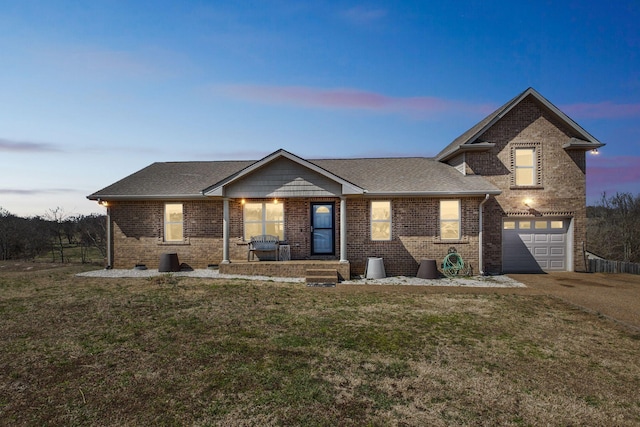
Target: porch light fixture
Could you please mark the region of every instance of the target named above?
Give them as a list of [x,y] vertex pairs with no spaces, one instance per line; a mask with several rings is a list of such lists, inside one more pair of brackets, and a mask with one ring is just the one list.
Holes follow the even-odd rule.
[[243,205],[247,202],[246,201],[243,197],[241,200],[241,204]]
[[598,155],[599,153],[598,149],[596,148],[595,148],[591,150],[591,154],[594,155]]
[[108,202],[104,200],[98,199],[97,201],[99,205],[103,206],[104,207],[108,207],[109,205],[109,203]]
[[274,204],[278,204],[278,199],[276,198],[274,198],[273,202]]

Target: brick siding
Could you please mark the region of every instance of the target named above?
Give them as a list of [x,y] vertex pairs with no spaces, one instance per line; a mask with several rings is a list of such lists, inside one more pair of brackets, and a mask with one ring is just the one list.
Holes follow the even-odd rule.
[[[502,272],[502,218],[509,216],[538,216],[571,218],[573,222],[573,270],[584,271],[581,248],[585,240],[586,204],[585,151],[567,151],[561,147],[574,135],[548,111],[531,97],[525,99],[482,135],[479,139],[495,143],[495,147],[486,153],[467,153],[467,173],[482,175],[503,191],[484,206],[484,225],[483,229],[485,270],[489,272]],[[541,175],[541,185],[527,188],[516,188],[512,184],[511,163],[512,165],[511,150],[514,145],[539,144]],[[528,209],[523,203],[527,197],[534,201]]]
[[392,200],[392,237],[390,241],[372,241],[370,235],[370,199],[348,199],[347,208],[348,215],[347,234],[347,258],[350,262],[352,274],[363,274],[369,257],[383,257],[386,274],[392,276],[399,275],[415,276],[421,259],[435,259],[439,267],[450,247],[455,247],[465,261],[472,266],[474,273],[478,273],[478,236],[479,224],[478,207],[482,198],[461,198],[461,239],[454,241],[441,240],[439,234],[439,198],[393,198],[376,200]]
[[[415,275],[421,258],[436,259],[439,264],[451,246],[455,246],[459,253],[477,272],[478,262],[478,207],[480,199],[468,198],[462,199],[462,238],[457,241],[441,241],[439,237],[439,198],[393,198],[392,203],[392,241],[372,241],[370,237],[370,201],[366,199],[347,199],[347,258],[350,262],[352,273],[363,275],[367,257],[383,257],[388,275]],[[164,225],[163,219],[164,201],[126,202],[112,202],[110,208],[113,234],[114,268],[130,268],[139,263],[144,264],[149,268],[157,268],[162,253],[176,252],[180,262],[195,268],[205,268],[212,264],[219,264],[222,259],[222,228],[223,202],[218,200],[183,201],[184,231],[184,242],[170,243],[163,241]],[[293,260],[314,259],[338,259],[340,244],[340,201],[336,198],[308,199],[285,199],[285,237],[291,248],[291,255]],[[311,257],[310,211],[312,202],[332,202],[335,206],[335,256]],[[230,260],[235,261],[246,261],[247,245],[243,240],[242,205],[239,200],[231,200],[230,205]]]

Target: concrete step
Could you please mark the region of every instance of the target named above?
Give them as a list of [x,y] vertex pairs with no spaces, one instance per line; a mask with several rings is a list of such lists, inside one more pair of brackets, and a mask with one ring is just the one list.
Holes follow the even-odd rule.
[[338,282],[338,273],[336,269],[307,269],[305,279],[307,286],[316,286],[331,287],[335,287]]

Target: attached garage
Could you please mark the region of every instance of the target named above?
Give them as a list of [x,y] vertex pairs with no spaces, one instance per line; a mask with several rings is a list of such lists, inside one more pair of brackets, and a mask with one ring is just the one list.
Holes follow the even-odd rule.
[[567,271],[572,270],[572,265],[570,245],[570,232],[571,218],[507,218],[503,220],[502,235],[502,249],[503,273],[516,273],[552,271]]

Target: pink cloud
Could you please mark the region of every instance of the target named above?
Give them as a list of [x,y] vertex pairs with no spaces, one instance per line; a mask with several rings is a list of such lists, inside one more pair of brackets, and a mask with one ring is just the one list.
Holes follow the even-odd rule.
[[595,119],[611,119],[634,118],[640,117],[640,104],[618,104],[608,101],[597,103],[581,103],[565,105],[559,108],[564,112],[570,116],[578,118]]
[[587,172],[587,185],[589,196],[592,197],[600,196],[604,191],[608,194],[619,192],[630,192],[634,194],[638,193],[640,189],[640,156],[616,156],[612,157],[591,157],[588,159]]
[[343,109],[402,113],[422,116],[453,112],[459,113],[488,114],[496,107],[488,104],[474,104],[433,97],[393,97],[377,93],[348,88],[321,89],[299,86],[227,85],[215,90],[231,97],[249,101],[270,104],[300,106],[308,108]]

